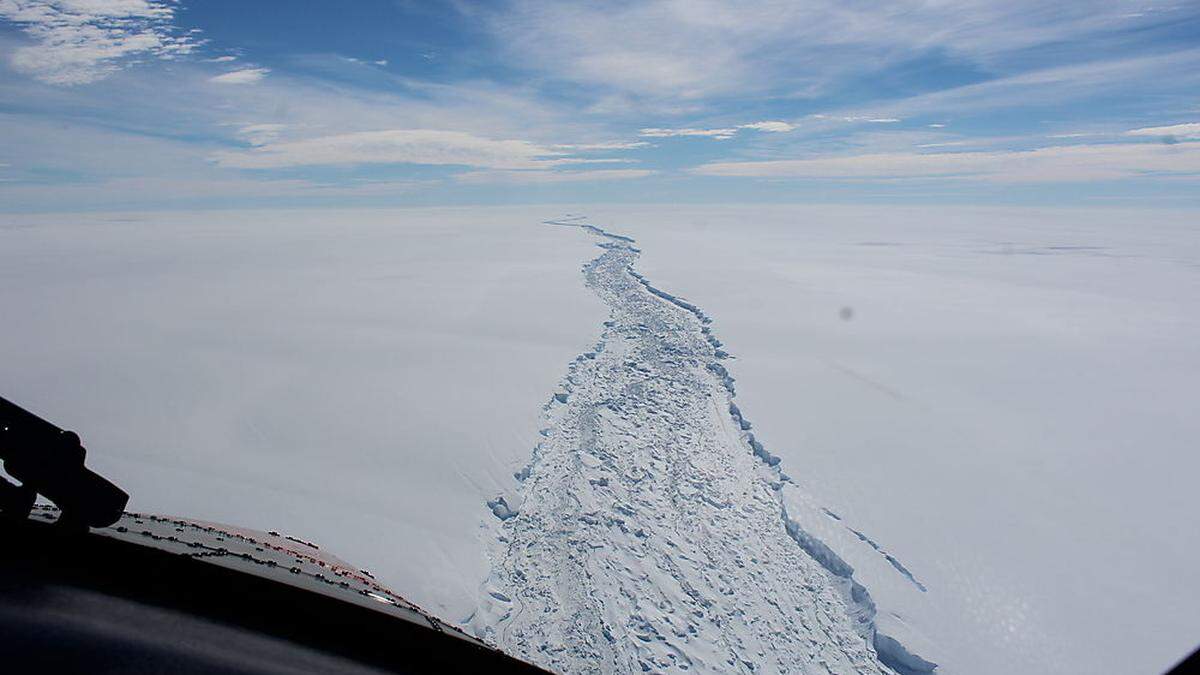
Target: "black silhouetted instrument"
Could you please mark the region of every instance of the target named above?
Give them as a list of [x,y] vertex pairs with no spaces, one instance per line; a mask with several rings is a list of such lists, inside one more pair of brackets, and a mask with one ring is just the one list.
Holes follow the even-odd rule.
[[0,398],[0,456],[6,473],[21,483],[17,486],[0,477],[0,510],[5,516],[27,519],[39,494],[57,505],[62,513],[59,523],[64,529],[85,529],[89,527],[107,527],[120,519],[130,496],[111,482],[85,467],[86,451],[77,434],[60,428],[4,398]]

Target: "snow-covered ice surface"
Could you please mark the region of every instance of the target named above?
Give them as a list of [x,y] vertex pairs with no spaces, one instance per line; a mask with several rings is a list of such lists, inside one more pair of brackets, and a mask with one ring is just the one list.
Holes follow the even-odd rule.
[[[1196,213],[1119,210],[818,207],[586,207],[589,222],[636,238],[639,253],[596,231],[542,224],[566,207],[0,217],[0,392],[83,434],[95,467],[133,492],[132,508],[290,532],[369,569],[399,593],[545,664],[596,656],[595,665],[724,670],[815,666],[881,668],[872,646],[895,650],[886,635],[950,674],[1159,672],[1191,648],[1200,630],[1200,496],[1189,483],[1200,468],[1200,416],[1195,414],[1200,368],[1200,240]],[[736,379],[736,406],[730,407],[725,374]]]
[[1200,493],[1192,485],[1200,467],[1200,414],[1200,216],[1194,212],[1012,208],[775,206],[637,207],[587,207],[590,222],[632,236],[643,250],[637,268],[656,284],[701,306],[734,359],[723,362],[737,379],[737,404],[754,423],[754,433],[794,481],[783,488],[789,515],[849,563],[878,606],[879,628],[951,674],[1160,672],[1197,645],[1200,626]]
[[454,623],[471,614],[486,569],[479,523],[489,515],[482,503],[509,483],[537,437],[539,407],[581,345],[594,341],[605,308],[579,281],[577,264],[591,255],[592,245],[573,232],[541,225],[546,209],[473,209],[265,211],[41,216],[0,215],[0,393],[82,434],[95,468],[132,492],[131,508],[294,534],[369,570],[394,590]]
[[587,283],[611,310],[599,342],[573,362],[561,389],[546,404],[547,424],[529,467],[517,476],[524,484],[516,510],[504,499],[491,502],[500,523],[491,554],[495,567],[483,590],[481,609],[473,624],[477,634],[530,661],[559,672],[710,672],[849,673],[886,672],[871,645],[878,646],[884,659],[928,671],[933,665],[905,652],[893,638],[875,636],[873,603],[842,561],[789,518],[780,490],[787,480],[733,402],[734,384],[722,363],[726,355],[709,327],[710,319],[694,305],[653,286],[633,268],[639,253],[631,239],[596,228],[577,216],[550,223],[581,228],[602,240],[603,253],[584,268]]

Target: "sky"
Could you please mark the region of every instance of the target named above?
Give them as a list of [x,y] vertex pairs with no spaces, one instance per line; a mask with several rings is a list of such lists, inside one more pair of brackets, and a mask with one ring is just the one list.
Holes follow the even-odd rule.
[[769,202],[1200,206],[1200,1],[901,0],[884,3],[832,0],[427,1],[406,0],[0,0],[0,212],[337,206],[470,205],[480,204]]

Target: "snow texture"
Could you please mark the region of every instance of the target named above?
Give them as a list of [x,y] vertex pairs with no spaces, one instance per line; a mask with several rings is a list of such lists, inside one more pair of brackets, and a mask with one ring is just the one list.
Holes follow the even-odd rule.
[[1195,647],[1200,590],[1200,492],[1192,485],[1200,467],[1200,416],[1195,413],[1200,364],[1200,214],[1193,210],[888,206],[709,205],[588,207],[590,222],[634,236],[643,250],[637,267],[659,286],[685,293],[703,307],[738,360],[724,363],[737,378],[739,407],[752,416],[754,433],[793,479],[782,487],[789,516],[848,563],[878,605],[877,626],[911,650],[938,663],[942,675],[1006,675],[1010,673],[1162,672]]
[[522,503],[514,517],[499,499],[489,503],[499,519],[492,555],[494,570],[482,589],[480,610],[472,622],[476,634],[527,660],[559,672],[887,672],[884,663],[907,672],[930,672],[936,665],[910,653],[896,640],[874,630],[875,605],[848,565],[789,518],[780,490],[787,480],[733,402],[733,380],[719,360],[726,357],[708,326],[712,320],[692,303],[653,286],[632,267],[640,254],[629,237],[611,234],[576,217],[551,223],[580,227],[601,238],[603,253],[584,268],[587,284],[611,310],[599,343],[572,363],[561,388],[545,406],[547,429],[523,478]]
[[[637,238],[636,268],[621,283],[662,321],[680,327],[677,345],[696,355],[697,371],[639,330],[625,308],[601,328],[614,293],[581,284],[577,264],[595,257],[594,236],[537,224],[563,207],[0,216],[1,393],[84,435],[93,466],[132,491],[135,509],[290,532],[369,568],[386,584],[450,622],[497,627],[501,644],[554,629],[519,611],[523,599],[500,574],[491,581],[494,601],[478,613],[480,581],[504,564],[496,535],[533,543],[526,560],[612,566],[624,589],[663,588],[633,597],[573,596],[596,580],[580,574],[538,599],[615,603],[622,617],[642,616],[665,640],[642,628],[623,646],[657,660],[688,643],[686,628],[731,635],[706,654],[686,651],[695,668],[729,669],[730,654],[762,664],[829,627],[811,653],[838,668],[856,657],[878,670],[871,650],[897,661],[889,637],[950,675],[1163,671],[1195,646],[1200,595],[1200,494],[1191,483],[1199,470],[1200,221],[1195,211],[863,206],[589,206],[589,223]],[[584,426],[599,383],[632,415],[668,399],[660,394],[674,380],[677,392],[693,404],[625,420],[605,406]],[[687,615],[692,598],[668,572],[644,581],[667,556],[691,572],[687,585],[709,604]],[[875,638],[846,612],[860,608],[842,564],[875,604]],[[624,458],[666,486],[657,503],[627,466],[602,464]],[[581,452],[570,476],[570,435],[592,428],[595,453]],[[544,542],[519,529],[536,517],[557,528]],[[743,536],[754,523],[752,547],[717,547],[718,536]],[[702,567],[709,553],[734,565],[731,573]],[[535,568],[530,582],[545,588],[547,569]],[[679,441],[652,456],[657,439]]]
[[494,516],[483,504],[509,486],[538,434],[539,407],[581,345],[592,341],[604,308],[579,281],[577,269],[593,247],[575,232],[540,225],[546,209],[410,209],[39,215],[0,215],[0,389],[4,395],[81,434],[89,450],[89,464],[131,492],[131,509],[290,532],[371,569],[388,586],[454,624],[472,614],[479,582],[488,573],[479,523]]

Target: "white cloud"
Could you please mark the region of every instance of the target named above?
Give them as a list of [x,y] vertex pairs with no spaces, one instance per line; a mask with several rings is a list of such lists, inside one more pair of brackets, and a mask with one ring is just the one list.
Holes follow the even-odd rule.
[[624,142],[615,141],[617,142],[607,142],[576,144],[562,144],[553,146],[557,149],[587,151],[628,150],[649,147],[653,144],[644,141]]
[[982,111],[1047,108],[1058,110],[1062,106],[1100,96],[1110,96],[1119,91],[1122,97],[1165,98],[1200,86],[1200,49],[1192,48],[1173,52],[1105,60],[1091,60],[1071,65],[1050,67],[977,83],[922,94],[890,103],[873,105],[869,113],[850,109],[840,114],[813,116],[834,119],[900,118],[924,116],[958,117]]
[[[810,117],[817,119],[841,121],[851,123],[861,122],[883,124],[898,123],[903,120],[893,117],[881,117],[866,115],[847,115],[841,116],[821,114],[815,114]],[[930,127],[940,128],[945,125],[935,125],[931,124]]]
[[495,140],[457,131],[417,129],[398,129],[342,134],[286,142],[270,143],[246,151],[229,151],[216,154],[212,157],[219,166],[253,169],[324,165],[386,164],[458,165],[496,169],[547,169],[562,161],[563,152],[522,140]]
[[261,146],[273,141],[277,139],[280,133],[288,126],[284,124],[268,123],[242,125],[237,131],[238,135],[243,138],[252,145]]
[[612,169],[610,170],[589,170],[531,171],[473,171],[460,174],[455,177],[459,182],[477,184],[485,183],[544,184],[569,183],[636,179],[654,175],[655,171],[640,169]]
[[644,128],[639,131],[639,135],[643,137],[707,137],[719,140],[727,140],[737,135],[740,130],[747,129],[775,133],[785,133],[794,130],[795,126],[789,123],[781,121],[762,121],[740,125],[733,127],[708,129],[692,128]]
[[937,123],[933,123],[926,125],[930,128],[945,128],[946,126],[945,124]]
[[656,138],[671,137],[708,137],[720,140],[728,140],[737,134],[739,128],[731,128],[706,129],[686,128],[644,128],[639,131],[639,136]]
[[237,58],[236,56],[228,55],[225,55],[207,59],[207,61],[217,63],[226,63],[235,61]]
[[270,71],[268,68],[246,68],[220,74],[209,79],[212,82],[222,84],[234,84],[234,85],[255,83],[263,79]]
[[900,0],[888,3],[849,3],[838,0],[628,0],[618,3],[596,3],[585,0],[511,0],[490,11],[471,4],[466,8],[491,29],[518,61],[556,77],[598,87],[600,95],[618,92],[653,101],[700,100],[716,96],[819,90],[848,72],[868,71],[936,52],[995,71],[1028,48],[1040,45],[1077,43],[1112,30],[1150,26],[1189,11],[1186,2],[1154,9],[1143,16],[1131,16],[1123,3],[1106,0],[1081,0],[1049,6],[1042,0],[963,0],[959,2]]
[[175,4],[164,0],[0,0],[0,17],[16,24],[33,40],[33,44],[19,47],[11,54],[11,64],[15,70],[47,83],[59,85],[81,85],[102,79],[117,71],[132,58],[149,56],[162,59],[170,59],[193,52],[199,43],[188,35],[177,35],[173,23]]
[[1148,127],[1135,129],[1124,132],[1128,135],[1139,136],[1148,136],[1171,137],[1186,139],[1191,140],[1196,139],[1200,139],[1200,123],[1184,123],[1175,125],[1152,127]]
[[339,56],[338,58],[348,62],[366,65],[367,63],[379,66],[388,66],[389,61],[385,59],[372,60],[349,56]]
[[1173,145],[1139,143],[1134,144],[1086,145],[1052,147],[1023,151],[966,152],[952,153],[904,153],[812,158],[808,159],[709,163],[696,168],[693,172],[704,175],[782,178],[874,180],[924,178],[952,178],[985,180],[1001,182],[1071,182],[1121,179],[1158,174],[1183,175],[1200,177],[1200,145],[1191,144]]
[[550,166],[576,165],[583,164],[622,164],[639,163],[639,160],[627,158],[585,158],[569,157],[567,158],[546,160],[545,165]]
[[793,131],[797,126],[781,121],[761,121],[753,123],[740,125],[739,128],[744,129],[750,129],[774,133],[784,133]]

